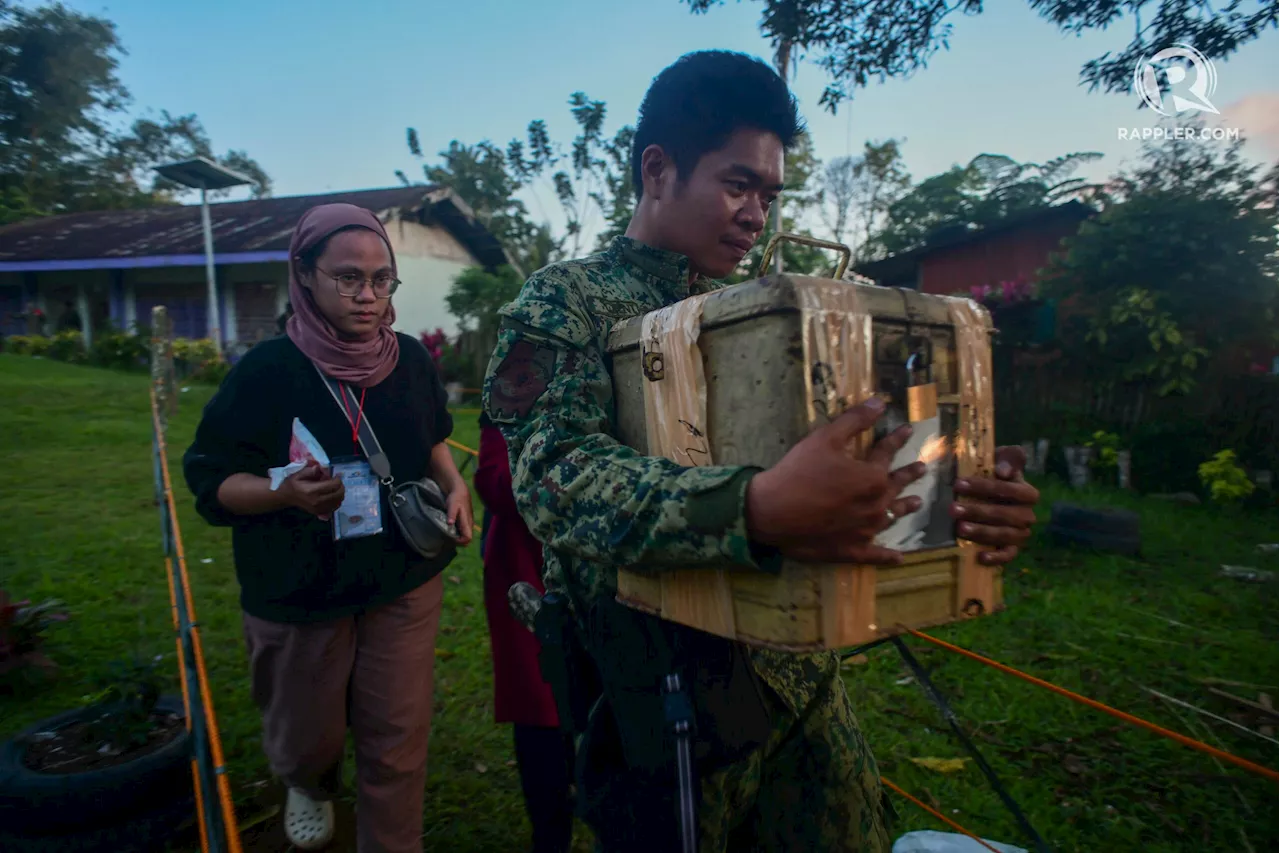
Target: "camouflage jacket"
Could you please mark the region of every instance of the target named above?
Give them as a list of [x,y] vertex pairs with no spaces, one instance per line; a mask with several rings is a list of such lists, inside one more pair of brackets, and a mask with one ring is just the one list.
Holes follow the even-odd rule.
[[[514,301],[501,309],[502,325],[484,383],[482,406],[507,439],[516,503],[531,532],[544,546],[546,588],[564,590],[578,607],[596,596],[616,596],[618,566],[641,572],[704,567],[777,570],[756,560],[744,521],[746,488],[757,469],[725,466],[685,467],[664,458],[644,456],[613,437],[614,400],[606,343],[612,324],[670,305],[693,294],[723,286],[701,278],[690,287],[688,259],[679,254],[652,248],[626,237],[616,237],[605,250],[588,258],[549,265],[532,275]],[[761,675],[797,712],[807,703],[816,680],[836,674],[834,655],[792,655],[759,651],[752,654]]]

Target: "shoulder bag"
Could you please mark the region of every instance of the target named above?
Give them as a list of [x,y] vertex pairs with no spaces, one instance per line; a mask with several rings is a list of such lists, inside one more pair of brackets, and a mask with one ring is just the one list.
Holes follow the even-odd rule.
[[[359,420],[358,440],[373,472],[388,491],[391,512],[403,537],[414,552],[427,559],[453,558],[460,537],[454,526],[447,522],[447,500],[439,484],[429,477],[398,485],[392,476],[389,462],[367,418]],[[326,387],[350,424],[349,408],[344,404],[345,396],[350,392],[346,385],[327,375],[313,362]]]

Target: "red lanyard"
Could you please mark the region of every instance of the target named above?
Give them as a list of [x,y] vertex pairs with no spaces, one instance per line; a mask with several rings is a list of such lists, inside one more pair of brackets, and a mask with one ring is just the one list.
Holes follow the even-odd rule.
[[358,453],[360,449],[359,440],[359,427],[362,420],[365,396],[367,389],[362,389],[360,399],[359,406],[354,417],[347,402],[347,389],[343,388],[342,400],[345,410],[352,425],[352,436],[353,444]]

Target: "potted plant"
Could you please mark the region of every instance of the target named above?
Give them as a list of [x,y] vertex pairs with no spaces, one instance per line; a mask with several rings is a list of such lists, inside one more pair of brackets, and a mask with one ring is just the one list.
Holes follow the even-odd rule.
[[10,690],[18,683],[53,674],[57,666],[42,650],[45,632],[52,624],[67,620],[67,614],[61,610],[61,602],[50,600],[34,605],[29,601],[12,602],[5,591],[0,590],[0,685]]
[[148,851],[160,849],[173,830],[192,813],[191,745],[180,696],[162,695],[158,656],[148,662],[138,659],[116,662],[98,679],[80,707],[40,721],[0,746],[0,849],[17,851],[49,849],[50,843],[74,850]]
[[1099,430],[1094,432],[1092,438],[1084,445],[1090,452],[1090,466],[1092,473],[1097,475],[1103,482],[1113,482],[1121,489],[1129,488],[1130,470],[1130,453],[1120,447],[1120,437],[1114,433]]

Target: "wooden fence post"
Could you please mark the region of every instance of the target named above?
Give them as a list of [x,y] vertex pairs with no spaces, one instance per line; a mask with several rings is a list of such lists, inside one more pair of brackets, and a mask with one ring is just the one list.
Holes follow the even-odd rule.
[[177,399],[172,347],[172,330],[166,307],[159,305],[152,308],[151,367],[151,377],[157,400],[161,425],[162,429],[167,429],[168,420],[177,412]]

